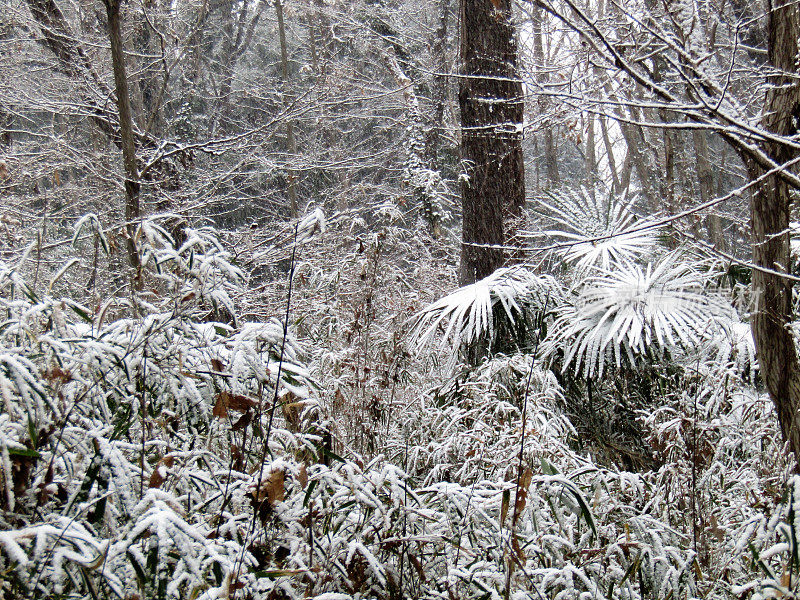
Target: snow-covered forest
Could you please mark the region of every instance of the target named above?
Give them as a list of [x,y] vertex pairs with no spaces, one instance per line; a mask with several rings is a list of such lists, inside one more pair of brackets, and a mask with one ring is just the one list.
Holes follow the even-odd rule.
[[0,599],[485,600],[792,600],[800,595],[800,298],[794,291],[800,264],[800,7],[784,0],[0,0]]

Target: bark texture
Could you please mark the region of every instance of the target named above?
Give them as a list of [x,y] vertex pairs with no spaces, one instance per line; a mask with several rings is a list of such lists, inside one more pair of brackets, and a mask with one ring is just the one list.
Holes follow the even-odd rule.
[[[543,140],[544,148],[544,157],[547,179],[547,187],[554,188],[560,184],[557,149],[553,131],[554,128],[548,114],[551,110],[551,102],[546,94],[540,93],[537,99],[537,106],[540,117],[548,115],[548,119],[543,126],[544,132]],[[542,17],[543,9],[535,4],[532,9],[533,55],[536,68],[536,79],[538,84],[543,87],[549,83],[549,71],[545,55],[543,38],[544,38]]]
[[123,48],[123,42],[121,30],[121,0],[105,0],[108,19],[109,39],[111,48],[113,73],[114,77],[123,157],[125,198],[126,241],[130,263],[134,270],[134,287],[138,288],[141,284],[140,261],[134,241],[135,222],[140,216],[139,194],[140,186],[138,168],[136,158],[136,147]]
[[461,115],[461,156],[466,168],[466,178],[462,179],[462,214],[463,218],[460,278],[462,285],[471,283],[490,274],[505,262],[504,249],[489,246],[501,246],[513,240],[513,222],[520,214],[525,201],[524,168],[521,142],[522,138],[523,107],[522,86],[517,74],[517,54],[515,30],[511,17],[511,0],[460,0],[462,77],[460,77],[459,100]]
[[[789,235],[790,189],[785,179],[775,175],[763,178],[764,169],[750,161],[749,166],[751,179],[759,181],[755,189],[752,202],[753,264],[770,271],[753,270],[752,285],[756,304],[751,323],[761,374],[775,406],[783,435],[798,461],[800,455],[800,365],[794,339],[790,329],[792,318],[792,282],[780,275],[789,269],[790,254]],[[800,22],[797,5],[787,0],[770,3],[768,15],[768,61],[773,70],[768,80],[763,123],[766,129],[783,137],[797,133],[797,117],[800,112],[800,86],[796,80],[797,64],[797,41],[800,36]],[[777,164],[784,164],[796,157],[797,152],[785,145],[770,142],[762,147]]]

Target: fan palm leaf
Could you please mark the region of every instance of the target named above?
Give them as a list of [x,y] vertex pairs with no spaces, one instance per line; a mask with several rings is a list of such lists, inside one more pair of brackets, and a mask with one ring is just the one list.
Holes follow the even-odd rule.
[[562,259],[578,267],[581,271],[596,267],[608,270],[617,264],[629,265],[650,251],[656,245],[656,238],[652,230],[630,210],[630,204],[603,190],[590,191],[582,189],[549,194],[549,199],[539,199],[540,210],[549,228],[541,233],[557,242],[557,251]]
[[731,322],[735,317],[732,307],[721,298],[703,289],[704,275],[691,265],[682,261],[677,252],[672,252],[656,265],[649,264],[643,269],[636,265],[621,265],[612,271],[587,279],[576,292],[575,301],[563,307],[552,328],[545,347],[549,355],[563,350],[563,370],[573,365],[576,372],[581,372],[590,377],[601,376],[608,362],[620,367],[624,360],[635,368],[637,358],[650,352],[667,353],[677,348],[698,344],[722,324]]
[[413,317],[410,336],[418,350],[429,344],[443,331],[441,338],[442,347],[449,345],[455,351],[462,347],[472,345],[483,339],[491,340],[494,333],[494,310],[498,304],[509,321],[513,324],[528,307],[544,307],[550,297],[550,305],[555,305],[561,293],[559,284],[550,276],[536,275],[521,267],[500,268],[489,276],[475,283],[462,287],[428,306]]

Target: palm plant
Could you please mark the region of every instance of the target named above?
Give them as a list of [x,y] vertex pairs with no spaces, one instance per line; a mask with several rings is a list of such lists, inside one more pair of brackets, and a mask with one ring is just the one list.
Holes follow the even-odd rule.
[[521,324],[526,315],[557,304],[562,293],[560,286],[551,276],[536,275],[522,267],[500,268],[489,276],[475,283],[462,287],[420,311],[413,319],[411,338],[419,349],[428,344],[442,331],[440,346],[452,348],[451,365],[456,362],[458,351],[483,344],[496,349],[503,335],[509,333],[509,329]]
[[573,301],[562,308],[551,330],[545,347],[548,354],[562,353],[563,371],[573,364],[576,373],[583,372],[587,377],[602,376],[606,364],[612,363],[619,367],[625,362],[636,368],[638,358],[651,354],[665,355],[679,348],[699,344],[722,323],[728,323],[735,319],[734,311],[727,302],[703,289],[701,285],[704,277],[695,267],[681,260],[679,253],[673,251],[655,265],[649,264],[643,269],[634,264],[618,264],[616,269],[588,279],[578,288]]
[[609,269],[616,265],[631,265],[638,259],[652,250],[656,243],[656,238],[648,224],[634,214],[629,203],[602,189],[591,190],[581,189],[562,191],[557,194],[548,192],[548,199],[538,199],[538,211],[549,228],[542,232],[546,237],[555,241],[557,252],[562,259],[578,267],[581,272],[594,267]]

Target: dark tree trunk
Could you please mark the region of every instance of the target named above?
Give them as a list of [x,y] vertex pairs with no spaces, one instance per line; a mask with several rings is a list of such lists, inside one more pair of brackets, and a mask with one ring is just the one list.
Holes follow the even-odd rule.
[[462,180],[462,214],[463,218],[460,279],[462,286],[487,276],[505,262],[505,253],[501,246],[513,240],[513,222],[520,214],[525,201],[524,168],[521,142],[522,138],[523,107],[522,86],[517,74],[517,50],[510,0],[460,0],[462,76],[460,80],[459,102],[461,111],[461,157],[464,162],[467,178]]
[[0,147],[9,147],[12,143],[12,134],[11,130],[13,123],[12,115],[8,112],[0,105]]
[[[756,305],[752,315],[751,324],[761,374],[775,406],[783,435],[795,455],[795,460],[800,460],[800,363],[790,326],[792,319],[792,281],[780,276],[790,268],[789,220],[790,216],[790,189],[784,178],[773,175],[762,179],[755,188],[752,202],[753,262],[769,272],[753,269],[752,284]],[[774,70],[768,79],[763,122],[765,129],[782,136],[794,135],[797,131],[795,117],[800,109],[800,86],[797,82],[797,41],[800,36],[800,22],[797,5],[786,0],[770,3],[768,15],[768,63]],[[798,156],[796,151],[786,145],[771,143],[762,147],[776,163],[784,164]],[[764,171],[751,160],[748,165],[753,181],[763,176]],[[800,462],[794,467],[800,471]]]
[[119,120],[125,180],[125,214],[127,238],[126,243],[130,262],[134,270],[134,287],[139,288],[141,284],[140,261],[134,240],[135,222],[140,216],[139,194],[140,186],[138,168],[136,158],[136,146],[126,72],[121,29],[121,0],[104,0],[107,12],[113,71]]

